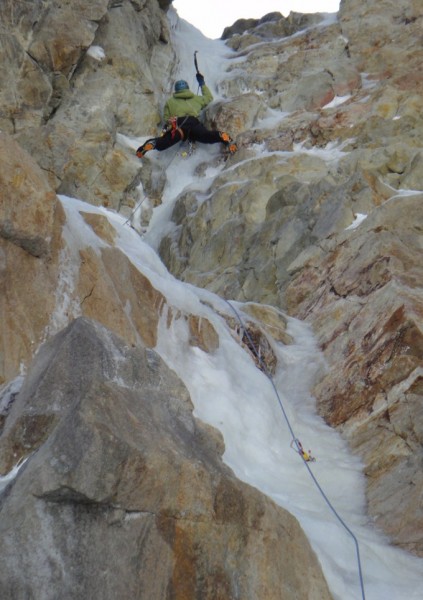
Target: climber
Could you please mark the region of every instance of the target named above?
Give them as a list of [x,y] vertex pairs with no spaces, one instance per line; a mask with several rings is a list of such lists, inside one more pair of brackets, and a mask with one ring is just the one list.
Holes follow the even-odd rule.
[[136,152],[137,157],[142,158],[150,150],[162,151],[181,141],[187,140],[191,142],[197,141],[206,144],[223,143],[232,155],[237,149],[237,145],[227,132],[209,130],[200,122],[198,118],[202,109],[210,103],[213,99],[212,93],[205,84],[204,77],[201,73],[197,72],[196,77],[203,95],[195,95],[189,88],[188,83],[184,80],[176,81],[174,95],[167,100],[164,110],[164,117],[166,124],[160,137],[148,139]]
[[[311,454],[311,453],[310,449],[307,453],[304,449],[299,439],[293,439],[291,442],[290,447],[294,449],[306,462],[315,462],[316,460]],[[294,446],[295,443],[295,448]]]

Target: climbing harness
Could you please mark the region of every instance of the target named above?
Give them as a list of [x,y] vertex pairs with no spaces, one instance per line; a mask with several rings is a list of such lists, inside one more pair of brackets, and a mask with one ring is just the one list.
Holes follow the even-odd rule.
[[327,496],[310,467],[309,462],[303,455],[302,451],[302,446],[295,434],[292,426],[272,377],[264,363],[257,352],[253,341],[244,325],[240,315],[233,305],[228,301],[224,299],[234,313],[250,343],[250,346],[263,368],[261,369],[270,382],[277,398],[279,406],[281,410],[292,437],[291,447],[295,444],[299,455],[300,455],[307,470],[317,488],[328,506],[339,522],[342,526],[352,538],[355,546],[357,561],[359,578],[362,600],[366,600],[359,546],[357,538],[336,510]]
[[184,120],[179,126],[178,123],[178,117],[173,116],[168,119],[169,128],[171,132],[171,136],[173,140],[177,132],[178,133],[179,133],[182,142],[185,138],[185,135],[181,127],[185,122],[187,118],[187,116]]

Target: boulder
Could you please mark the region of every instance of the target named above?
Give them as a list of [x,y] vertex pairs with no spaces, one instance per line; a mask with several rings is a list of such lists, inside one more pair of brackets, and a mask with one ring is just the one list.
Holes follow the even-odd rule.
[[96,322],[81,317],[41,348],[9,413],[0,441],[2,470],[7,469],[22,456],[28,459],[4,492],[0,506],[1,520],[0,591],[2,597],[85,598],[106,600],[130,596],[133,600],[155,598],[256,600],[259,596],[272,600],[295,593],[297,597],[331,599],[316,558],[295,518],[255,489],[237,480],[220,458],[224,448],[219,433],[192,417],[192,407],[187,390],[153,350],[130,347]]
[[265,114],[265,107],[262,101],[258,95],[252,93],[250,94],[244,94],[228,101],[222,102],[222,101],[213,103],[211,107],[206,109],[205,113],[206,119],[206,125],[213,129],[224,130],[230,130],[231,135],[235,138],[240,133],[254,127],[257,120]]

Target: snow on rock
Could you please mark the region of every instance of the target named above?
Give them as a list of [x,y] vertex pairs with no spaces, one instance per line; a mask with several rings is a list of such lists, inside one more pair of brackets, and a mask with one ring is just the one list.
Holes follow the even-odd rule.
[[106,55],[104,50],[102,47],[93,45],[88,48],[87,53],[89,56],[100,62],[106,58]]

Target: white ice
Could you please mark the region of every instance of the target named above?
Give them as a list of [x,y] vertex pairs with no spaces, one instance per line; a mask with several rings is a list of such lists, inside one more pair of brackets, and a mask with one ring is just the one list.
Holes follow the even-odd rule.
[[358,213],[355,216],[353,223],[352,223],[344,230],[352,230],[357,228],[367,217],[367,215],[366,214]]
[[15,477],[16,477],[20,470],[28,459],[29,457],[26,458],[18,461],[14,466],[6,475],[2,476],[0,474],[0,494]]
[[335,96],[333,100],[322,107],[324,110],[327,109],[336,107],[344,103],[350,99],[351,95],[349,93],[348,95],[342,96]]
[[[183,314],[193,314],[209,319],[219,334],[219,349],[211,355],[189,345],[189,332],[184,318],[175,319],[169,327],[166,311],[162,314],[156,350],[187,386],[195,408],[194,415],[220,430],[225,440],[224,460],[240,479],[256,487],[294,515],[299,520],[320,562],[334,598],[338,600],[354,600],[362,598],[355,545],[352,537],[339,521],[315,484],[301,458],[290,446],[294,436],[318,459],[309,466],[331,504],[358,541],[366,600],[419,600],[423,584],[423,561],[390,546],[388,540],[375,529],[365,510],[364,480],[361,461],[353,455],[338,433],[326,425],[316,412],[315,401],[309,391],[314,381],[327,367],[308,325],[288,317],[288,331],[294,339],[294,345],[273,344],[278,357],[278,369],[272,381],[258,369],[250,356],[232,337],[221,314],[246,318],[242,304],[235,302],[228,303],[212,293],[181,282],[169,274],[156,252],[120,215],[101,207],[96,207],[75,199],[61,196],[71,234],[74,226],[78,246],[87,245],[96,248],[105,244],[81,225],[79,211],[99,213],[107,217],[117,232],[117,245],[139,271],[143,273],[166,298],[169,307],[176,308]],[[186,184],[193,183],[188,174]]]
[[90,56],[96,60],[100,62],[106,57],[106,56],[105,52],[103,48],[99,46],[93,45],[88,48],[87,53]]

